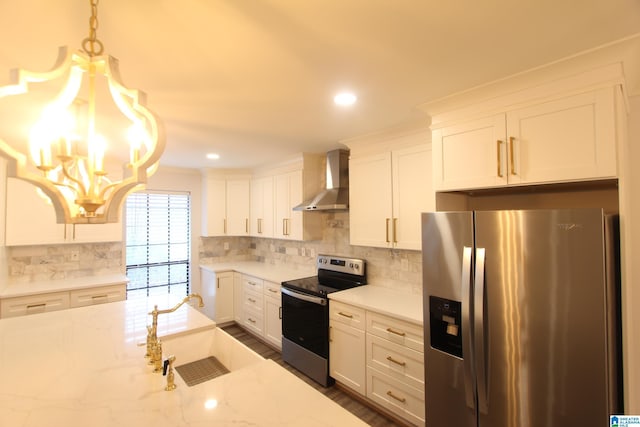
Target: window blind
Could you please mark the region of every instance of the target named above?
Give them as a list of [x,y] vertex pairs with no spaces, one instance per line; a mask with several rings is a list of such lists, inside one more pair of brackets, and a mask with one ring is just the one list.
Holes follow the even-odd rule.
[[170,193],[142,192],[129,195],[126,201],[126,274],[129,280],[127,291],[127,298],[144,297],[166,293],[187,295],[189,291],[190,257],[190,195],[186,193]]

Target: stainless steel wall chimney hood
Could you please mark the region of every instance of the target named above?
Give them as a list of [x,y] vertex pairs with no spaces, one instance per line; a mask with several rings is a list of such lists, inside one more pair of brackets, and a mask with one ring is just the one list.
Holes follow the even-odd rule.
[[344,210],[348,209],[349,196],[348,181],[348,168],[349,150],[337,149],[328,152],[326,159],[326,189],[314,197],[293,208],[293,210],[300,211],[321,211]]

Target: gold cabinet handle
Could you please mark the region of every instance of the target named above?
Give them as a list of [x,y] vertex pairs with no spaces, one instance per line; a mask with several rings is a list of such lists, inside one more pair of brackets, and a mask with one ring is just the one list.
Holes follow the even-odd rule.
[[249,220],[247,217],[245,220],[245,231],[248,235],[249,231]]
[[216,278],[217,287],[219,290],[220,286],[220,278],[218,278],[220,277]]
[[252,323],[255,324],[256,322],[254,319],[250,318],[247,319],[247,320]]
[[496,148],[497,162],[497,176],[501,178],[503,177],[501,169],[501,146],[502,142],[501,140],[497,140]]
[[390,218],[386,218],[386,242],[388,243],[390,242],[389,237],[389,228]]
[[406,336],[406,333],[397,331],[392,329],[393,328],[387,328],[386,330],[387,332],[395,334],[401,336]]
[[393,218],[393,243],[398,243],[397,238],[397,223],[398,219],[397,218]]
[[329,342],[333,342],[332,335],[332,326],[329,326]]
[[353,315],[347,314],[342,312],[338,312],[339,315],[347,318],[352,319],[353,317]]
[[46,303],[41,303],[37,304],[27,305],[26,309],[29,310],[29,309],[44,308],[46,307]]
[[285,236],[286,236],[286,218],[283,218],[282,223],[282,235]]
[[278,293],[278,291],[270,288],[268,288],[268,291],[274,293]]
[[257,302],[256,301],[255,299],[249,298],[248,299],[249,301],[253,303]]
[[386,394],[392,398],[402,403],[405,403],[406,401],[406,399],[401,397],[395,396],[391,390],[388,390]]
[[510,161],[510,167],[512,176],[513,175],[517,175],[515,168],[514,153],[514,143],[515,137],[510,137],[509,140]]
[[94,300],[103,299],[107,299],[108,297],[108,295],[95,295],[91,297],[93,301]]
[[227,234],[227,221],[226,217],[223,221],[223,230],[224,234]]
[[257,220],[257,224],[258,234],[262,234],[262,218],[258,218]]
[[389,356],[386,359],[391,362],[403,367],[406,366],[406,362],[402,362],[394,359],[393,357]]

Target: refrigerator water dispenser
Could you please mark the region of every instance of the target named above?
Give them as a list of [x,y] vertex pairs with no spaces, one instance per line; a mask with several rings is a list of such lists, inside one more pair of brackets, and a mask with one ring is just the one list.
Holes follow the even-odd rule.
[[437,349],[454,356],[462,358],[462,342],[461,319],[461,302],[452,300],[445,299],[433,296],[429,296],[430,324],[430,329],[431,347]]

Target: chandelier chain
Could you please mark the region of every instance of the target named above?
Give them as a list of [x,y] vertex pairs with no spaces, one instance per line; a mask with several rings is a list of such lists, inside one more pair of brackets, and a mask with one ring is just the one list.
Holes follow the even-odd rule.
[[83,40],[82,45],[83,51],[91,57],[97,56],[102,54],[104,50],[104,47],[101,41],[97,39],[98,18],[97,17],[99,0],[89,0],[91,8],[91,15],[89,19],[89,36]]

